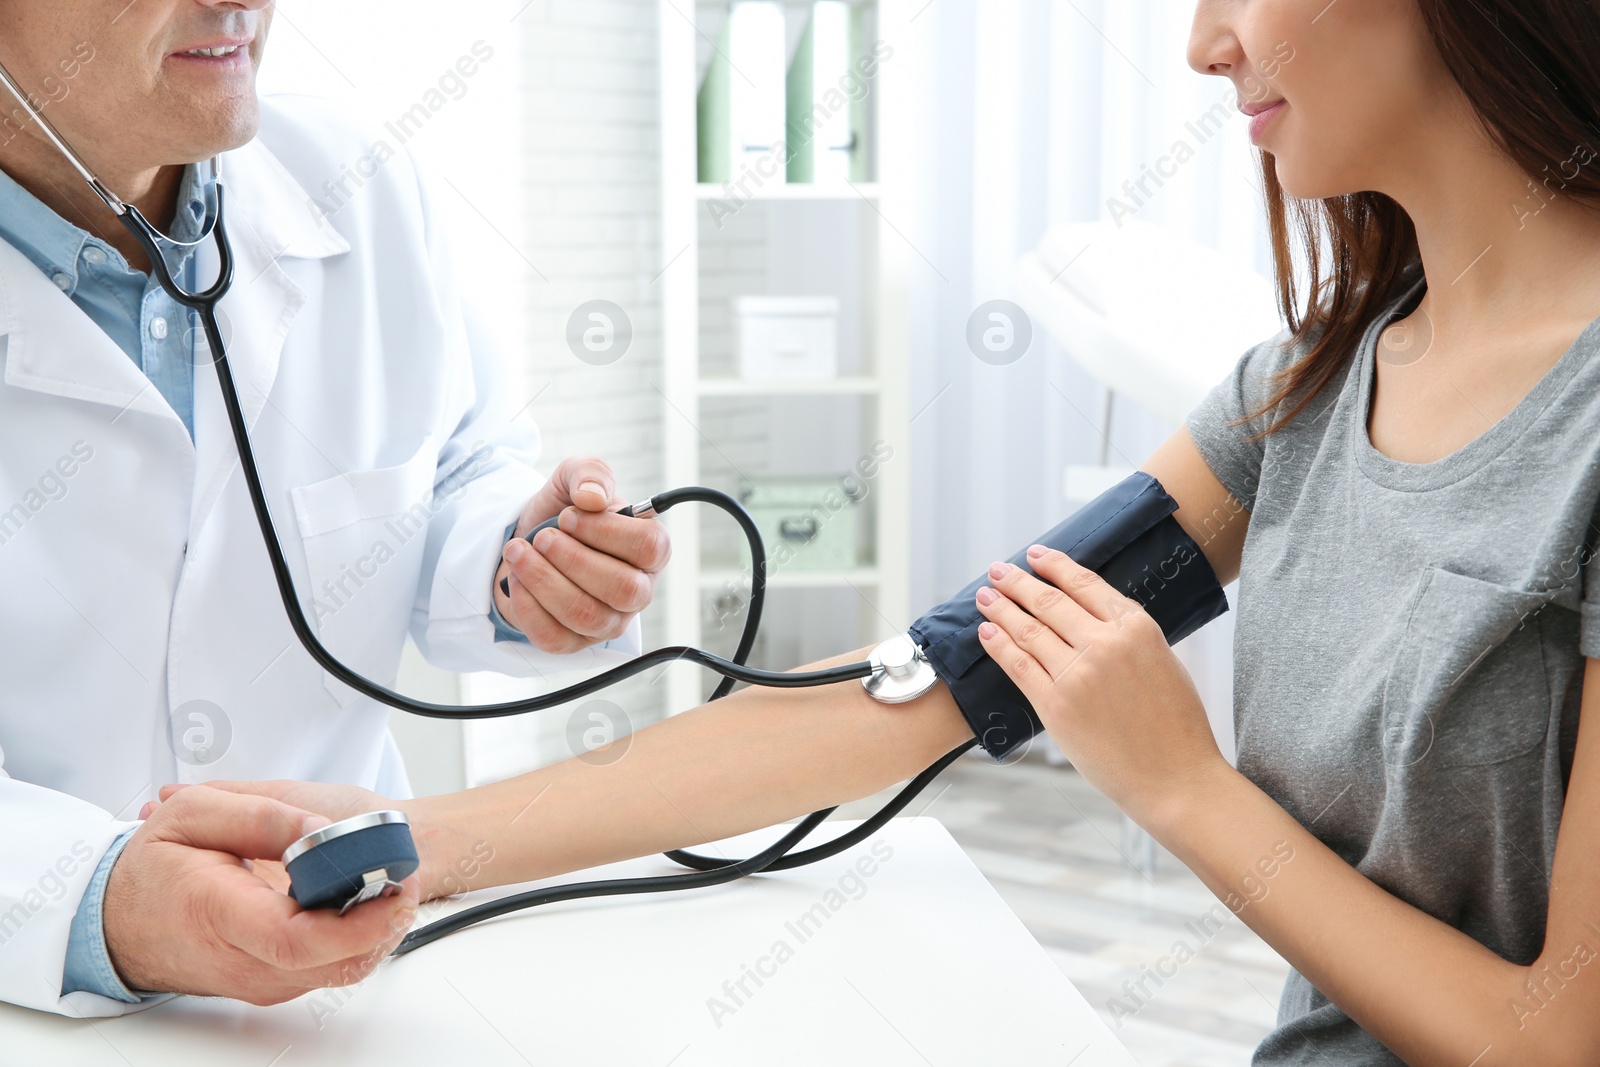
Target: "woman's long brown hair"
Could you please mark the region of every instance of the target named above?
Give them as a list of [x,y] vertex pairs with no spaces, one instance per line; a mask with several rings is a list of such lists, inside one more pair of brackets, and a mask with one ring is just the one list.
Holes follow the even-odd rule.
[[[1528,174],[1530,203],[1537,205],[1561,195],[1600,205],[1600,0],[1416,0],[1436,49],[1492,139]],[[1251,419],[1279,409],[1276,419],[1254,439],[1265,437],[1292,420],[1343,367],[1376,315],[1414,282],[1421,265],[1415,228],[1408,214],[1390,196],[1370,191],[1317,200],[1295,200],[1284,194],[1270,153],[1259,154],[1268,213],[1280,310],[1289,326],[1291,344],[1307,354],[1279,375],[1273,396]],[[1296,290],[1293,252],[1296,242],[1304,256],[1309,287],[1302,300]]]

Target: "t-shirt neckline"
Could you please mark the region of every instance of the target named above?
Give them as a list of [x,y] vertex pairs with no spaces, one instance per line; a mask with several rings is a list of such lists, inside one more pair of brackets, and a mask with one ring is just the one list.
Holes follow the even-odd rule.
[[1352,445],[1362,471],[1373,481],[1397,490],[1424,491],[1449,485],[1480,469],[1519,437],[1568,383],[1593,347],[1600,343],[1600,317],[1589,324],[1561,357],[1510,412],[1474,440],[1446,456],[1428,463],[1407,463],[1385,455],[1371,443],[1368,427],[1375,380],[1376,339],[1393,323],[1416,308],[1426,290],[1426,277],[1421,277],[1406,292],[1380,312],[1363,336],[1357,357],[1353,384],[1355,415],[1350,426]]

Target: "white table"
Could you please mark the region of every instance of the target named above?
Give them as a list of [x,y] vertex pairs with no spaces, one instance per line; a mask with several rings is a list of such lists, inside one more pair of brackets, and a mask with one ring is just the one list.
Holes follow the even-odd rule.
[[[686,894],[567,902],[480,926],[385,964],[363,984],[261,1009],[231,1001],[176,998],[141,1013],[91,1023],[0,1005],[0,1059],[9,1064],[300,1067],[418,1064],[447,1067],[597,1064],[645,1067],[740,1064],[1131,1067],[1134,1062],[936,819],[898,819],[868,844],[812,867]],[[602,868],[603,876],[661,873],[674,867],[658,856]],[[770,831],[721,846],[726,855],[746,855],[751,844],[773,840]],[[867,877],[854,868],[875,842],[878,858]],[[819,904],[813,924],[801,930],[798,919]],[[746,996],[723,987],[744,977]],[[714,1019],[712,997],[727,1007]],[[747,973],[765,971],[759,986]]]

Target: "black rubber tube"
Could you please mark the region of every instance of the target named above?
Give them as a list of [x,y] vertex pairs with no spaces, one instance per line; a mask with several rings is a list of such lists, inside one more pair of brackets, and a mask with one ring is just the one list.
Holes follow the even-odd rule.
[[[723,674],[710,699],[722,699],[738,681],[775,688],[811,687],[862,678],[874,672],[866,661],[810,672],[773,672],[746,667],[764,610],[767,560],[759,530],[747,512],[727,494],[700,486],[671,490],[650,499],[657,514],[685,501],[698,501],[719,507],[739,523],[753,555],[751,592],[741,636],[731,661],[683,645],[659,649],[586,680],[538,697],[485,705],[451,705],[415,700],[370,680],[347,667],[322,645],[299,603],[254,456],[216,311],[232,282],[234,264],[224,220],[224,189],[218,180],[215,234],[219,257],[219,274],[209,289],[190,294],[173,279],[159,244],[163,238],[134,207],[120,218],[143,247],[160,284],[171,298],[198,314],[211,353],[248,492],[286,615],[299,642],[318,665],[358,693],[400,710],[425,717],[452,719],[494,718],[546,710],[603,689],[659,664],[685,660]],[[399,956],[485,919],[544,904],[587,897],[672,891],[719,884],[765,870],[790,869],[835,855],[880,829],[974,740],[954,751],[912,781],[888,805],[861,826],[835,840],[790,856],[789,852],[832,813],[832,808],[809,815],[764,851],[741,861],[716,860],[677,849],[664,855],[697,870],[692,874],[584,882],[518,894],[462,911],[409,933],[393,954]]]

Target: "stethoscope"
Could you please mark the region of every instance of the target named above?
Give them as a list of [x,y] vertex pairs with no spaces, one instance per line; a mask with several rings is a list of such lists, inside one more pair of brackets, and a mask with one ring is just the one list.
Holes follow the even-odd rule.
[[[724,698],[736,682],[779,688],[811,688],[859,678],[874,700],[902,704],[927,692],[938,681],[930,662],[909,636],[902,634],[879,645],[867,660],[811,672],[774,672],[747,667],[765,605],[766,555],[758,527],[739,503],[726,493],[701,487],[670,490],[617,513],[644,519],[688,500],[710,504],[729,514],[742,528],[751,551],[752,582],[744,627],[731,661],[689,646],[664,647],[578,683],[538,697],[477,706],[446,705],[412,699],[353,672],[322,645],[301,607],[266,498],[216,313],[233,282],[234,262],[224,217],[225,192],[217,156],[205,163],[215,199],[198,237],[186,242],[168,237],[103,184],[0,64],[0,82],[138,242],[164,292],[199,318],[212,359],[250,498],[291,628],[313,660],[335,678],[367,697],[411,714],[448,719],[492,718],[546,710],[601,690],[657,665],[686,660],[724,675],[709,699]],[[717,859],[678,849],[664,854],[694,873],[576,883],[515,894],[454,913],[409,933],[393,953],[399,956],[476,923],[517,910],[577,898],[684,890],[726,883],[757,872],[786,870],[823,860],[857,845],[878,831],[959,756],[978,744],[976,738],[961,745],[908,783],[888,804],[853,830],[829,842],[792,852],[835,808],[811,813],[761,853],[741,860]],[[282,858],[293,882],[292,895],[302,906],[347,908],[398,889],[398,883],[418,867],[418,857],[403,812],[373,812],[332,824],[292,844]],[[190,292],[177,283],[161,247],[194,248],[214,237],[218,258],[218,274],[209,288]],[[558,521],[552,518],[525,535],[529,540]]]

